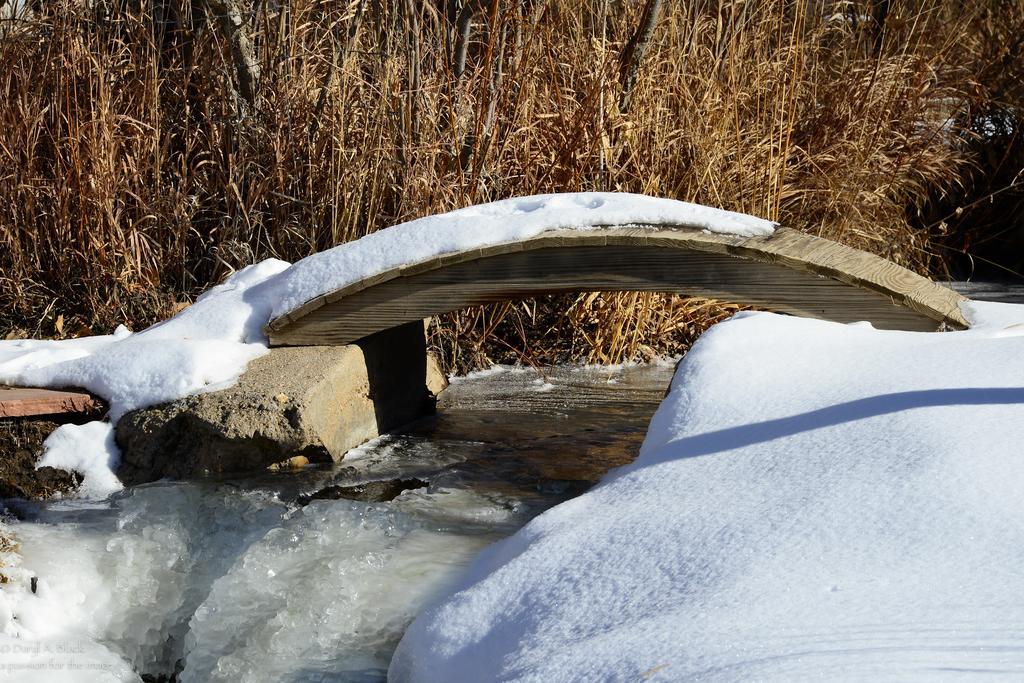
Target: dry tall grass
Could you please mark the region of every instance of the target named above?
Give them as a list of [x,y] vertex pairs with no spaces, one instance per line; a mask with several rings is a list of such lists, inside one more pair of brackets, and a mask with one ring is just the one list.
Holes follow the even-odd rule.
[[[863,1],[709,0],[664,4],[625,110],[620,109],[624,52],[637,27],[643,3],[620,0],[522,0],[517,2],[382,0],[262,2],[242,6],[233,0],[41,0],[0,25],[0,327],[42,335],[102,331],[123,320],[142,326],[239,266],[267,256],[295,259],[399,221],[484,201],[545,191],[614,190],[650,193],[750,212],[875,252],[921,271],[941,269],[943,251],[963,247],[948,235],[966,230],[934,217],[996,189],[978,181],[988,138],[977,126],[996,109],[1008,113],[1010,135],[1019,136],[1021,100],[1006,73],[1020,73],[1024,22],[1017,0],[965,4],[954,0]],[[692,315],[670,296],[608,295],[558,303],[573,340],[556,352],[613,362],[676,343]],[[448,319],[442,337],[463,348],[459,363],[480,362],[484,339],[502,333],[491,349],[522,348],[515,335],[528,321],[529,302]]]

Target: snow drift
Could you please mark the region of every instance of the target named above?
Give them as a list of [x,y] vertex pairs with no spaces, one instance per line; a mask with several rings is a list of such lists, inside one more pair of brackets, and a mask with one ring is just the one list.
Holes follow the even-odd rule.
[[538,517],[514,536],[484,551],[451,597],[418,616],[391,661],[390,681],[730,680],[870,677],[934,679],[986,672],[1024,674],[1024,456],[1024,324],[1024,307],[971,304],[972,330],[937,334],[879,331],[866,324],[845,325],[762,313],[740,315],[709,330],[680,363],[669,394],[653,419],[638,461],[611,474],[595,489]]

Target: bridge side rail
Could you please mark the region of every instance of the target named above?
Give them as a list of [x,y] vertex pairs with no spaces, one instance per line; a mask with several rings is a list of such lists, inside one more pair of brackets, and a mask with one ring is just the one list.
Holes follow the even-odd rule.
[[474,305],[567,291],[662,291],[724,299],[788,313],[845,322],[868,320],[881,329],[927,330],[967,327],[959,308],[964,297],[885,259],[824,239],[783,228],[768,237],[741,238],[681,227],[607,226],[585,230],[550,231],[529,239],[444,255],[375,275],[314,299],[271,321],[266,328],[272,345],[346,344],[392,326]]

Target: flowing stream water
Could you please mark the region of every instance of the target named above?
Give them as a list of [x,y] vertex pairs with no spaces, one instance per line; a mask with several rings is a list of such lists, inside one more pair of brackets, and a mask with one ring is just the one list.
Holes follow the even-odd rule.
[[438,414],[400,435],[386,437],[352,452],[338,465],[220,480],[158,483],[131,488],[105,502],[65,501],[24,507],[11,527],[21,545],[22,566],[37,577],[36,603],[21,608],[22,622],[39,633],[77,634],[124,657],[145,680],[261,682],[384,681],[390,656],[407,625],[424,605],[442,594],[481,548],[514,532],[544,510],[586,490],[608,470],[635,458],[649,421],[671,378],[672,364],[657,364],[613,368],[497,369],[457,380],[442,396]]

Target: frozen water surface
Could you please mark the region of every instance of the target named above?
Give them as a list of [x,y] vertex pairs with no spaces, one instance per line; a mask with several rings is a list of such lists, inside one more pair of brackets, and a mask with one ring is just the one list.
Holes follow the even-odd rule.
[[[383,681],[394,648],[407,625],[428,601],[445,592],[481,548],[510,534],[543,510],[584,490],[609,468],[628,462],[637,451],[649,419],[668,384],[671,364],[626,368],[560,368],[542,376],[535,370],[501,369],[458,380],[443,396],[441,414],[403,435],[385,438],[354,452],[341,465],[231,480],[154,484],[127,489],[106,502],[70,501],[20,507],[21,520],[8,523],[22,545],[20,566],[5,570],[11,580],[0,593],[0,623],[6,624],[0,644],[0,676],[13,681],[34,680],[137,681],[139,677],[177,674],[180,682]],[[419,477],[430,485],[405,492],[389,503],[318,499],[302,506],[299,497],[328,487],[396,477]],[[13,653],[10,647],[41,643],[55,651],[47,660],[38,652]],[[15,665],[51,664],[33,672]]]

